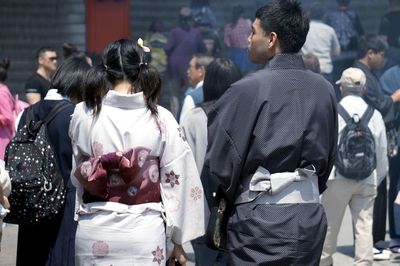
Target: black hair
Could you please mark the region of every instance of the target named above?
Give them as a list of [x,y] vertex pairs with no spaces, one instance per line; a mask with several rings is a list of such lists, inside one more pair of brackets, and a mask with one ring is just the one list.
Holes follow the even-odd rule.
[[232,28],[235,27],[239,19],[243,14],[244,13],[244,9],[243,6],[239,5],[233,7],[232,11],[231,26]]
[[270,5],[266,5],[260,8],[256,12],[256,18],[260,20],[261,26],[266,33],[275,32],[277,35],[282,53],[297,53],[302,47],[305,42],[307,34],[309,30],[309,19],[305,14],[301,8],[299,1],[295,0],[275,0]]
[[315,20],[322,20],[322,19],[324,15],[324,8],[321,3],[317,2],[313,2],[311,5],[310,9],[309,14],[310,19]]
[[241,72],[238,66],[231,60],[227,58],[217,58],[210,63],[207,67],[203,86],[204,98],[204,102],[216,100],[230,87],[230,85],[242,78]]
[[148,64],[143,48],[139,46],[131,40],[123,39],[109,43],[103,54],[103,62],[89,71],[85,79],[85,87],[84,100],[89,107],[92,108],[95,116],[99,114],[101,110],[102,99],[112,87],[121,81],[126,80],[132,84],[132,93],[134,93],[142,91],[148,108],[152,114],[158,114],[157,103],[161,88],[161,78],[158,72]]
[[62,46],[62,55],[64,59],[65,59],[73,55],[76,55],[80,53],[80,52],[77,46],[71,43],[65,42]]
[[57,89],[60,94],[68,97],[74,102],[79,102],[83,100],[83,84],[86,74],[90,68],[90,66],[87,62],[85,57],[79,56],[70,56],[59,65],[53,75],[51,81],[51,87]]
[[7,58],[3,58],[0,63],[0,82],[4,83],[7,79],[8,75],[7,71],[10,65],[10,60]]
[[51,48],[52,47],[42,46],[44,47],[40,47],[37,51],[36,53],[36,57],[38,60],[40,56],[41,57],[44,53],[49,52],[55,52],[55,49]]
[[367,34],[369,35],[362,36],[359,41],[359,47],[357,57],[357,59],[361,59],[365,57],[369,50],[371,50],[375,53],[383,52],[387,51],[388,47],[388,43],[384,40],[382,36],[375,34]]

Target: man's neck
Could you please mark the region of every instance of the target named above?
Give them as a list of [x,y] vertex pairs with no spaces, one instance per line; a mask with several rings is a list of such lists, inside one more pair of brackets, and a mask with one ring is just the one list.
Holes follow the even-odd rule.
[[38,74],[44,78],[45,79],[49,81],[50,81],[51,73],[45,70],[44,68],[40,67],[39,67],[36,72]]

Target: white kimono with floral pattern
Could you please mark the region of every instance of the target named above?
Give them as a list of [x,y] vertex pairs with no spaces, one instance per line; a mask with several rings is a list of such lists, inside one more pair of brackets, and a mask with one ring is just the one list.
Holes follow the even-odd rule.
[[[203,190],[192,153],[181,130],[171,113],[158,105],[158,116],[154,116],[147,108],[142,93],[123,95],[110,90],[103,100],[101,112],[98,117],[94,118],[91,111],[84,102],[77,105],[71,120],[69,131],[73,146],[74,157],[71,177],[72,181],[77,188],[77,200],[76,209],[78,224],[76,239],[76,265],[164,265],[169,255],[166,249],[169,238],[173,243],[182,244],[204,234],[204,203]],[[150,156],[160,157],[159,171],[161,198],[161,202],[157,202],[134,205],[128,205],[116,202],[93,202],[84,204],[82,200],[83,190],[82,186],[74,175],[76,166],[90,158],[98,157],[104,154],[119,151],[123,152],[136,147],[145,147],[150,150]]]

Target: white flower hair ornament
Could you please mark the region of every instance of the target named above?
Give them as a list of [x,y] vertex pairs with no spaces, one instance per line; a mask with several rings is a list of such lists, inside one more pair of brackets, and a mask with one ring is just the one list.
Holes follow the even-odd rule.
[[142,48],[144,52],[148,53],[150,52],[150,48],[146,46],[144,46],[144,43],[142,39],[140,37],[137,42],[138,45]]

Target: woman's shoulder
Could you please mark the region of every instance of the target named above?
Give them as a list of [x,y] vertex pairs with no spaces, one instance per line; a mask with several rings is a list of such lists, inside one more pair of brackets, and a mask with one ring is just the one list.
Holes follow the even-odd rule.
[[172,121],[173,122],[177,123],[175,118],[169,110],[164,107],[157,105],[158,114],[158,118],[162,120]]
[[83,119],[92,118],[93,116],[93,110],[87,106],[88,105],[84,102],[79,102],[81,103],[76,104],[72,115],[72,119]]
[[70,132],[78,131],[82,129],[80,128],[85,125],[89,125],[91,122],[93,118],[92,111],[84,102],[79,102],[75,107],[70,123],[70,128],[69,126]]

